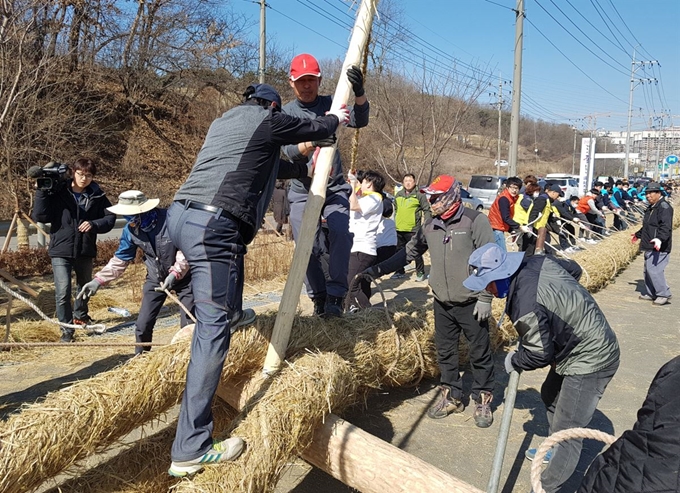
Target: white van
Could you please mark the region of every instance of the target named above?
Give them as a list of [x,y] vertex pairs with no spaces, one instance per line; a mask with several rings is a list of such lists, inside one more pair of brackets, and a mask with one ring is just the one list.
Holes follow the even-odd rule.
[[557,184],[561,188],[564,193],[564,200],[568,200],[570,196],[574,195],[578,196],[579,194],[578,180],[569,174],[560,174],[557,173],[553,174],[546,174],[545,180],[547,185]]
[[482,201],[484,207],[488,209],[494,202],[503,183],[507,177],[495,175],[472,175],[469,185],[467,189],[471,196]]

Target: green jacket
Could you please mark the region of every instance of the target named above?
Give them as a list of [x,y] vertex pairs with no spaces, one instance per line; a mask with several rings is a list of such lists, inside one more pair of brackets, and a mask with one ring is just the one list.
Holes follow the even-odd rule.
[[403,188],[396,193],[394,203],[395,215],[394,219],[397,232],[414,232],[431,217],[431,210],[425,194],[420,193],[417,187],[409,193]]

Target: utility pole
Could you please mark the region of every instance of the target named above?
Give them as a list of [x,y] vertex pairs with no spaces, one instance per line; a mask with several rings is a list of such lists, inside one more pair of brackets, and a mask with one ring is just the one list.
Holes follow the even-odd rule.
[[521,88],[522,60],[523,38],[523,20],[525,15],[524,8],[524,0],[517,0],[517,7],[515,11],[516,17],[514,62],[513,79],[512,103],[511,118],[510,141],[509,157],[508,158],[509,163],[508,176],[517,176],[518,148],[519,129]]
[[627,124],[624,169],[624,178],[628,179],[631,141],[631,124],[633,108],[632,109],[633,99],[633,93],[637,83],[652,82],[658,82],[656,78],[635,79],[635,73],[639,68],[643,67],[647,64],[651,66],[656,63],[658,66],[658,61],[635,61],[636,52],[634,47],[631,65],[630,87],[629,100],[629,104]]
[[503,103],[502,90],[503,83],[500,71],[499,74],[499,89],[497,107],[498,105],[498,127],[497,150],[497,175],[500,176],[501,147],[502,127],[501,128],[502,120],[502,107]]
[[574,141],[573,145],[572,164],[572,174],[573,176],[575,172],[575,168],[576,148],[577,132],[577,128],[575,126],[571,128],[574,130]]
[[260,0],[260,26],[259,67],[259,83],[265,83],[266,50],[266,4],[265,0]]

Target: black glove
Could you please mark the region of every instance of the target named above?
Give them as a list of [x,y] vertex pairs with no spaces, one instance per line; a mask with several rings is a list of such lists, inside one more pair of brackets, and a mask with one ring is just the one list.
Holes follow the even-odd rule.
[[382,276],[380,269],[377,265],[370,267],[360,273],[361,276],[368,277],[372,279],[376,279]]
[[352,86],[355,97],[359,97],[364,95],[365,93],[363,85],[364,83],[363,75],[361,71],[357,66],[353,65],[347,71],[347,75],[348,79]]
[[337,140],[336,136],[337,135],[333,134],[332,135],[324,139],[314,140],[316,141],[311,141],[312,146],[316,148],[317,147],[329,147],[335,144]]

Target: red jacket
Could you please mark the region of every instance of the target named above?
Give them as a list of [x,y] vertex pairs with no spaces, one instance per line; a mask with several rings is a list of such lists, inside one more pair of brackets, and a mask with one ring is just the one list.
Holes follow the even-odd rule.
[[490,208],[488,218],[493,229],[496,230],[507,232],[511,230],[510,226],[503,220],[498,203],[501,197],[507,198],[510,204],[510,217],[513,217],[514,211],[514,205],[518,198],[518,196],[513,197],[506,187],[498,196]]

